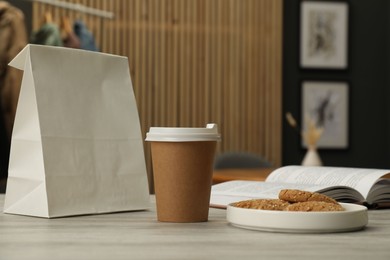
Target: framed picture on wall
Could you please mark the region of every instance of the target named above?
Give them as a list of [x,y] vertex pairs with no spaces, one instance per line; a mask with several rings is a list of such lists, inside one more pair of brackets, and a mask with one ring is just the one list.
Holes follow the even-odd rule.
[[[308,128],[309,121],[313,122],[315,126],[323,128],[322,134],[317,144],[317,148],[322,149],[344,149],[348,148],[348,127],[349,87],[348,83],[344,82],[312,81],[304,81],[302,84],[302,113],[301,117],[302,121],[302,129],[304,130]],[[302,146],[307,147],[303,139],[302,141]]]
[[300,65],[302,68],[319,69],[346,69],[348,66],[348,9],[348,3],[344,2],[320,1],[301,1],[300,31]]

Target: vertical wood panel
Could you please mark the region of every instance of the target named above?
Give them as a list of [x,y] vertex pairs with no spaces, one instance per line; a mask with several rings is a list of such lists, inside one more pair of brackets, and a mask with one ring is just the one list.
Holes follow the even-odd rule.
[[[68,0],[68,1],[115,13],[115,19],[110,20],[38,3],[33,4],[33,28],[38,29],[45,11],[52,12],[56,22],[65,15],[73,19],[82,19],[95,36],[97,44],[102,52],[128,56],[131,75],[138,106],[143,136],[151,126],[188,126],[201,127],[212,121],[219,125],[223,140],[219,145],[218,152],[231,151],[249,151],[265,157],[276,166],[281,165],[281,129],[282,11],[282,0],[86,0]],[[150,145],[146,144],[145,150],[148,172],[151,173]]]

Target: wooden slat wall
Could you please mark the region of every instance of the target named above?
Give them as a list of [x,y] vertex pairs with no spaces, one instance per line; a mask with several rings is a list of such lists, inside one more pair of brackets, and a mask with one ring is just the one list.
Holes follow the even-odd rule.
[[[128,57],[134,89],[138,104],[143,134],[152,126],[184,126],[201,127],[210,122],[218,123],[223,139],[217,151],[249,151],[263,156],[277,166],[281,165],[281,120],[282,20],[282,0],[83,0],[68,0],[72,2],[115,13],[115,19],[110,20],[38,3],[34,4],[33,26],[36,30],[40,25],[43,13],[49,10],[57,21],[64,15],[74,19],[82,18],[96,38],[97,44],[103,52],[121,55]],[[145,144],[145,152],[149,174],[151,174],[151,167],[149,145]]]

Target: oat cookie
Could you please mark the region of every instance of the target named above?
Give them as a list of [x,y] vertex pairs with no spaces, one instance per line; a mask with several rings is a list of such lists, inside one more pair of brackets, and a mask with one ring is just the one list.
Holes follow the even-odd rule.
[[325,195],[313,192],[304,191],[300,190],[288,189],[284,189],[280,191],[279,195],[279,199],[294,203],[298,202],[315,201],[321,201],[335,204],[339,204],[335,200]]
[[236,207],[252,209],[273,210],[278,210],[280,211],[285,209],[290,203],[287,202],[282,200],[276,199],[252,199],[254,200],[249,200],[237,202],[233,205]]
[[299,202],[291,204],[285,208],[285,211],[301,211],[305,212],[322,211],[343,211],[344,209],[341,205],[322,201],[308,201],[304,202]]

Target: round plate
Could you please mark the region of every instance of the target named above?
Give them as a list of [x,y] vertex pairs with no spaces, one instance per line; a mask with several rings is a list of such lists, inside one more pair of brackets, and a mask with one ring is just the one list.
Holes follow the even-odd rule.
[[360,205],[344,203],[339,203],[344,207],[345,211],[325,212],[301,212],[281,211],[265,210],[238,208],[228,204],[227,211],[227,221],[234,226],[247,229],[275,232],[302,233],[320,233],[343,232],[354,231],[362,229],[368,224],[368,219],[367,208]]

